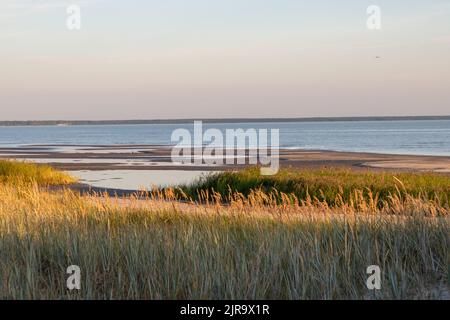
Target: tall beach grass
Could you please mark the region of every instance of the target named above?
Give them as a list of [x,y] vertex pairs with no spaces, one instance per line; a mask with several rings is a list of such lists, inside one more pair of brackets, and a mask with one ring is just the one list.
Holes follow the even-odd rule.
[[213,198],[219,196],[225,201],[229,201],[234,194],[239,193],[244,197],[248,197],[256,192],[261,191],[280,203],[284,201],[283,197],[290,197],[299,201],[305,201],[309,199],[326,203],[331,206],[346,203],[359,202],[359,196],[380,206],[393,195],[406,196],[406,195],[436,201],[448,207],[450,199],[450,176],[441,174],[429,173],[380,172],[330,168],[326,169],[302,170],[290,168],[281,169],[278,174],[271,176],[261,176],[258,167],[235,172],[224,172],[207,176],[202,178],[194,184],[181,187],[184,196],[189,199],[205,201],[205,197]]
[[[200,201],[183,202],[173,201],[189,197],[180,190],[167,189],[137,194],[126,198],[111,198],[106,195],[82,196],[68,189],[48,192],[47,184],[66,182],[65,177],[45,167],[6,163],[6,178],[0,179],[0,299],[449,299],[450,219],[448,204],[427,195],[395,190],[382,198],[382,206],[376,201],[374,194],[363,196],[362,190],[354,189],[349,201],[343,196],[331,205],[327,200],[309,196],[303,199],[272,189],[266,193],[260,187],[247,193],[232,192],[226,202],[219,192],[200,191]],[[66,270],[71,264],[81,267],[81,290],[68,291]],[[380,290],[368,290],[366,268],[371,265],[378,265],[382,273]],[[446,185],[436,177],[438,191]]]
[[[104,197],[81,197],[68,190],[52,193],[42,190],[37,186],[24,188],[20,186],[0,185],[0,298],[5,299],[404,299],[408,298],[437,299],[449,298],[449,216],[446,208],[439,208],[437,204],[411,198],[407,200],[391,199],[392,215],[372,208],[363,213],[346,206],[330,208],[325,205],[303,204],[287,207],[244,204],[238,201],[229,205],[192,205],[159,200],[119,199]],[[79,265],[82,272],[81,291],[69,291],[66,286],[66,268],[70,265]],[[369,265],[379,265],[382,272],[382,290],[370,291],[366,286],[366,270]],[[444,212],[438,216],[430,216],[430,210]]]

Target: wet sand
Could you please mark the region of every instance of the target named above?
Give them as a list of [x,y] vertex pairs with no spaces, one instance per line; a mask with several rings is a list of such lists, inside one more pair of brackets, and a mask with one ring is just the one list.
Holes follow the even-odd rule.
[[[9,148],[0,148],[0,159],[14,159],[39,163],[46,163],[58,169],[67,171],[79,179],[80,183],[70,187],[82,193],[107,193],[113,196],[125,196],[136,192],[136,190],[150,189],[155,186],[164,186],[168,184],[189,184],[203,175],[215,172],[241,169],[249,165],[205,165],[183,164],[179,162],[171,162],[171,148],[164,146],[134,145],[108,146],[47,146],[36,146]],[[341,168],[364,171],[368,170],[381,171],[437,172],[450,175],[450,156],[427,156],[397,155],[309,150],[280,150],[280,167],[290,167],[302,169]]]
[[[215,171],[236,170],[249,165],[205,165],[183,164],[179,162],[171,162],[171,148],[163,146],[135,145],[107,146],[59,146],[38,146],[7,148],[0,148],[0,158],[15,159],[40,163],[48,163],[58,169],[70,171],[93,170],[168,170]],[[442,156],[397,155],[313,150],[286,150],[280,150],[280,167],[312,168],[333,167],[348,168],[358,170],[366,170],[370,167],[374,170],[414,171],[429,171],[445,173],[450,173],[450,156]]]

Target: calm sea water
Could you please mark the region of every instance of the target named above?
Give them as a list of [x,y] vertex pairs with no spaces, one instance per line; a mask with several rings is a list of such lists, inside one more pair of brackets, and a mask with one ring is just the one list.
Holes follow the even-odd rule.
[[[241,128],[270,129],[280,129],[280,145],[284,148],[313,149],[343,151],[372,152],[398,154],[441,155],[450,156],[450,120],[406,120],[404,121],[347,121],[338,122],[248,123],[234,123],[204,124],[204,129],[215,128],[221,130]],[[24,146],[40,144],[49,145],[105,145],[128,144],[142,144],[171,145],[171,133],[178,128],[185,128],[192,131],[193,124],[151,124],[147,125],[100,125],[78,126],[0,127],[0,147]]]

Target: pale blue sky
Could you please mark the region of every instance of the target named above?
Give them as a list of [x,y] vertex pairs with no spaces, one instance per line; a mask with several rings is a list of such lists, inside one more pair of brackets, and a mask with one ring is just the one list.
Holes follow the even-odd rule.
[[[141,0],[15,0],[0,0],[0,120],[46,119],[103,119],[253,117],[359,116],[366,115],[441,115],[450,113],[450,0],[343,1],[257,0],[167,0],[163,1]],[[79,4],[82,11],[82,30],[69,32],[66,27],[66,7],[71,4]],[[382,30],[368,30],[366,9],[370,5],[379,5],[382,11]]]

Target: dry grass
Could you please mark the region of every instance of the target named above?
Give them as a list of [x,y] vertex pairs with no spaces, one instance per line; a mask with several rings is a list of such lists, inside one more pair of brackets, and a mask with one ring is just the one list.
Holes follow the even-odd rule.
[[21,183],[25,182],[36,183],[40,185],[65,185],[76,182],[76,180],[67,174],[53,169],[49,166],[30,163],[5,160],[0,160],[0,183]]
[[[388,197],[381,208],[361,196],[358,203],[340,203],[331,207],[324,201],[312,200],[296,201],[290,197],[280,204],[259,190],[247,197],[236,193],[229,204],[222,205],[220,200],[203,205],[173,202],[176,193],[172,190],[154,191],[159,200],[118,199],[103,197],[83,198],[69,191],[47,192],[37,186],[0,184],[0,298],[15,299],[295,299],[394,299],[417,298],[432,299],[448,297],[449,279],[449,209],[438,202],[405,195]],[[82,269],[82,288],[80,292],[69,292],[66,288],[66,268],[74,263]],[[382,289],[376,292],[367,290],[365,272],[368,265],[380,265],[382,272]]]

